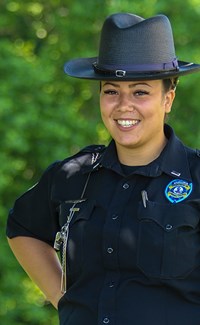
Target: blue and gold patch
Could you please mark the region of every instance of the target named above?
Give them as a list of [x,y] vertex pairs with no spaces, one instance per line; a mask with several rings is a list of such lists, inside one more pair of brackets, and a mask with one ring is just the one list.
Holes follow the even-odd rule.
[[186,181],[178,179],[174,179],[176,180],[172,180],[167,186],[165,190],[165,194],[167,199],[172,203],[176,203],[180,202],[184,200],[189,196],[192,191],[192,183],[190,183]]

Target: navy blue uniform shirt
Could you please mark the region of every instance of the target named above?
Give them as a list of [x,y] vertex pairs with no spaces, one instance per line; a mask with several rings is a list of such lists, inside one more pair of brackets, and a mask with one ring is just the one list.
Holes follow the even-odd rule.
[[7,234],[10,238],[21,235],[34,237],[53,245],[55,235],[65,223],[73,202],[77,202],[76,211],[70,224],[67,254],[67,276],[68,290],[59,302],[60,325],[200,325],[200,229],[199,225],[200,215],[200,155],[198,150],[193,150],[183,145],[169,126],[165,126],[165,132],[168,139],[168,143],[159,157],[148,165],[131,168],[120,164],[117,157],[115,145],[112,140],[108,147],[98,146],[87,147],[77,154],[61,162],[54,163],[46,170],[38,184],[17,199],[8,219]]

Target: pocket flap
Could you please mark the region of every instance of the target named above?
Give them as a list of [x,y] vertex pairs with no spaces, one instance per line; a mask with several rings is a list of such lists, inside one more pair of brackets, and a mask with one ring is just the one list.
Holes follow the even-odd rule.
[[199,220],[200,211],[196,210],[198,209],[192,205],[190,200],[190,204],[160,204],[155,202],[147,201],[146,209],[143,205],[141,201],[139,205],[138,216],[139,220],[154,221],[166,231],[172,230],[181,227],[190,227],[194,229],[198,226]]
[[72,213],[72,218],[70,222],[70,225],[72,225],[76,222],[80,220],[88,220],[95,205],[95,200],[81,199],[80,200],[72,201],[65,201],[60,204],[58,208],[59,210],[59,222],[60,226],[63,226],[67,221],[68,216]]

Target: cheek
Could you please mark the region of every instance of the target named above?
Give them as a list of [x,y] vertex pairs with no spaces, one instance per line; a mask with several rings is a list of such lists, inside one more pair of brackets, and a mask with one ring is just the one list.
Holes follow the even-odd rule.
[[109,101],[110,100],[103,98],[105,97],[100,97],[100,108],[101,116],[104,117],[109,117],[113,110],[113,103]]
[[147,122],[152,123],[158,123],[158,121],[163,121],[164,119],[165,113],[166,115],[164,104],[154,102],[151,106],[147,105],[147,107],[142,107],[139,111],[140,116]]

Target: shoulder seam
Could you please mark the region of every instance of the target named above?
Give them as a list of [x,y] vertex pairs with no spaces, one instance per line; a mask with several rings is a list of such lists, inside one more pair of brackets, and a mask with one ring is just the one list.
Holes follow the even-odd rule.
[[196,149],[196,154],[200,159],[200,149]]

